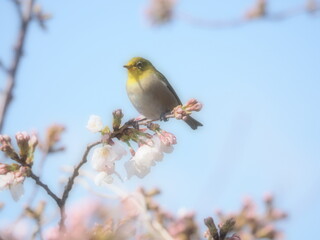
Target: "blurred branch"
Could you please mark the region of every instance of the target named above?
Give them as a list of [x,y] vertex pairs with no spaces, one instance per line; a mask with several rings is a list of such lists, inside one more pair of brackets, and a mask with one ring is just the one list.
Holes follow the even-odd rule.
[[16,82],[16,75],[20,65],[24,52],[25,41],[28,31],[30,23],[35,19],[39,24],[42,29],[45,29],[45,21],[51,18],[51,14],[43,13],[40,7],[35,5],[36,0],[28,0],[24,1],[18,0],[11,0],[15,6],[20,23],[19,31],[17,35],[16,42],[14,46],[14,50],[13,57],[11,63],[7,68],[0,59],[0,70],[3,70],[7,75],[6,85],[2,91],[2,99],[0,103],[0,132],[2,132],[5,120],[6,115],[10,104],[13,98],[13,93]]
[[159,25],[167,23],[171,21],[176,18],[194,25],[206,27],[211,28],[229,28],[236,27],[254,22],[257,20],[274,21],[286,20],[286,19],[303,14],[311,14],[315,15],[320,12],[320,2],[316,0],[306,0],[305,4],[287,9],[282,11],[276,12],[270,12],[267,10],[268,0],[256,0],[252,6],[247,10],[245,12],[242,17],[237,18],[233,19],[221,20],[212,20],[204,19],[200,17],[196,17],[186,13],[174,13],[175,4],[173,0],[161,0],[162,5],[156,2],[158,1],[151,1],[151,3],[147,10],[147,15],[150,22],[154,25]]
[[11,103],[13,96],[13,91],[16,81],[16,74],[23,55],[23,51],[27,32],[30,23],[32,19],[32,13],[35,0],[31,0],[26,3],[26,9],[24,15],[22,9],[23,7],[21,2],[17,0],[12,0],[15,5],[18,12],[19,17],[21,21],[20,26],[20,30],[18,34],[14,51],[14,55],[10,67],[6,71],[8,75],[6,85],[4,90],[2,94],[3,98],[0,104],[0,132],[1,132],[4,124],[5,116],[7,112],[10,103]]
[[[43,220],[43,215],[46,204],[44,201],[41,201],[35,209],[34,207],[34,209],[29,206],[27,206],[24,210],[24,215],[27,216],[35,221],[36,225],[36,228],[32,235],[32,239],[39,239],[42,240],[43,238],[42,234]],[[38,235],[38,238],[37,237]]]
[[[61,136],[61,134],[65,131],[65,127],[63,125],[57,124],[53,124],[47,128],[46,131],[45,135],[45,139],[39,142],[39,146],[42,153],[42,155],[39,161],[38,169],[37,174],[40,179],[42,177],[44,165],[47,159],[48,155],[49,155],[60,152],[65,150],[65,146],[58,146],[56,145],[60,142]],[[29,201],[27,201],[29,206],[31,206],[38,192],[38,185],[34,185],[33,191],[31,192],[30,196]]]
[[220,225],[217,227],[212,217],[209,217],[204,219],[204,222],[208,229],[205,235],[208,240],[228,240],[241,239],[236,235],[234,234],[231,238],[227,238],[228,233],[232,231],[233,231],[235,223],[234,219],[231,218],[229,219],[224,223],[220,226]]

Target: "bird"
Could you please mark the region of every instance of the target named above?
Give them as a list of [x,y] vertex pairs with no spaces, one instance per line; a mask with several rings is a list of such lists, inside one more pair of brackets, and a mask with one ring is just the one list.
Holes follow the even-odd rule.
[[[170,112],[177,106],[182,104],[177,94],[164,75],[157,70],[150,61],[141,57],[133,57],[126,65],[122,66],[128,69],[128,78],[126,84],[126,91],[131,102],[138,112],[148,119],[155,120],[166,120],[165,114]],[[188,116],[184,121],[194,130],[203,125],[199,122],[190,116]]]

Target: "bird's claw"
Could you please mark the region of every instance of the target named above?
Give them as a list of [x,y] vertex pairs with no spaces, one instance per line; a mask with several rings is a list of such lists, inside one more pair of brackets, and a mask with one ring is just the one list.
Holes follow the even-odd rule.
[[167,112],[165,112],[161,114],[160,117],[160,121],[164,121],[164,122],[168,121],[168,118],[166,116]]

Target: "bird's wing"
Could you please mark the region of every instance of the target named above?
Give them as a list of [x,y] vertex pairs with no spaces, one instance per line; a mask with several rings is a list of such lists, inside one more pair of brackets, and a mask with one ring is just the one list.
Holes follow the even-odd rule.
[[161,80],[170,91],[175,97],[180,105],[182,105],[181,101],[178,96],[174,89],[173,88],[163,74],[158,71],[157,71],[159,75]]

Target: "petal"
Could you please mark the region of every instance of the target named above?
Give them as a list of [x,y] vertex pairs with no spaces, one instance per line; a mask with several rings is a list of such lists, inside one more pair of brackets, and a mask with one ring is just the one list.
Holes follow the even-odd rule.
[[95,184],[98,186],[103,186],[107,184],[111,184],[113,182],[113,178],[110,174],[109,176],[106,172],[101,172],[97,174],[94,180]]
[[0,190],[3,190],[7,188],[12,184],[14,183],[14,173],[12,172],[8,172],[8,173],[4,175],[0,175]]
[[127,152],[121,143],[117,141],[116,140],[112,146],[111,147],[113,148],[111,148],[113,152],[115,152],[119,158],[119,159],[115,159],[117,160],[121,159],[121,158],[127,154]]
[[91,162],[93,169],[97,170],[98,171],[103,171],[107,168],[105,167],[110,165],[109,161],[108,161],[110,157],[112,157],[110,153],[111,146],[110,145],[106,145],[104,146],[95,148],[92,155]]
[[102,120],[99,116],[95,115],[91,115],[89,118],[86,128],[90,131],[95,133],[101,131],[103,128],[103,124]]
[[127,172],[127,178],[129,179],[133,176],[135,175],[140,178],[142,178],[146,176],[150,171],[150,167],[142,166],[137,165],[134,160],[130,160],[126,162],[125,165],[124,165]]
[[16,183],[18,184],[14,184],[9,186],[10,190],[12,196],[15,201],[18,201],[20,198],[24,193],[23,183]]

